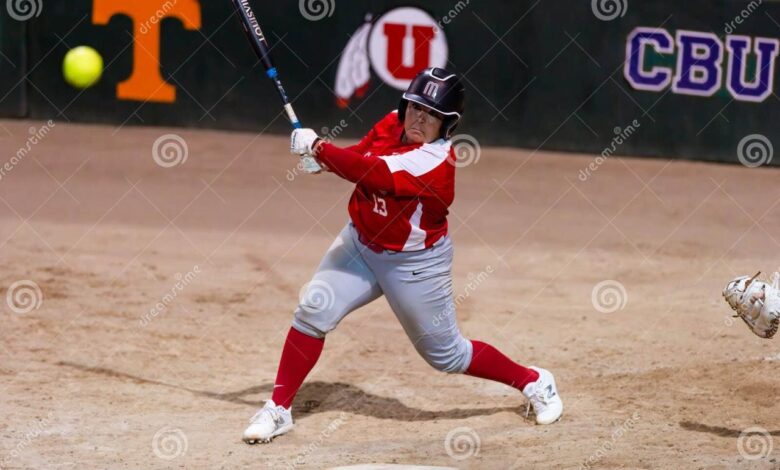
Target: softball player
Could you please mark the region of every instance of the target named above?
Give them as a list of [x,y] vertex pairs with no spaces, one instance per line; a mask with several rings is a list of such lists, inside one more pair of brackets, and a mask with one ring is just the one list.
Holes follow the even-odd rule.
[[340,148],[320,139],[312,129],[297,129],[291,135],[291,152],[300,155],[311,154],[327,170],[357,185],[349,202],[350,220],[327,251],[297,307],[283,350],[271,399],[253,417],[243,436],[246,443],[267,442],[293,428],[291,405],[300,386],[317,361],[324,346],[324,338],[347,314],[384,295],[409,338],[422,357],[437,370],[450,373],[462,373],[504,383],[521,391],[533,406],[538,424],[551,424],[562,416],[563,406],[552,374],[545,369],[521,366],[487,343],[463,338],[455,317],[451,274],[453,247],[448,233],[447,214],[454,197],[455,157],[450,138],[463,113],[465,90],[458,76],[438,67],[420,72],[402,96],[399,107],[379,121],[358,144],[347,148]]

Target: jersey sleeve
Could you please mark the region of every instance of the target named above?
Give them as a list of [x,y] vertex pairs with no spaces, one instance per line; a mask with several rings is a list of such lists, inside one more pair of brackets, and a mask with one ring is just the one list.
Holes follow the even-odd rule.
[[362,185],[372,190],[389,193],[393,191],[394,183],[388,166],[381,158],[374,156],[365,156],[350,149],[343,149],[329,143],[323,143],[316,158],[327,166],[332,172],[345,179],[354,183]]
[[391,175],[395,194],[399,196],[413,197],[428,196],[436,196],[439,185],[433,177],[434,171],[442,165],[448,165],[447,159],[450,155],[451,145],[449,141],[441,139],[433,143],[425,144],[418,148],[398,155],[379,157],[386,163]]

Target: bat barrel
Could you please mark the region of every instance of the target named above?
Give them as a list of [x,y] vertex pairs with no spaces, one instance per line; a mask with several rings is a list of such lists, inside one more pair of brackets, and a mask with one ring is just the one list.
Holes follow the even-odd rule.
[[232,0],[235,8],[239,15],[241,22],[253,48],[264,67],[267,71],[275,68],[270,55],[267,41],[260,27],[254,12],[250,5],[248,0]]

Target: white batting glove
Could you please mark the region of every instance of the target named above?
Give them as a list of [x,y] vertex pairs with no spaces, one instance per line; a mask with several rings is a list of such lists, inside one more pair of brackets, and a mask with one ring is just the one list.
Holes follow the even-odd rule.
[[290,151],[294,154],[303,156],[312,153],[312,148],[315,142],[319,137],[315,131],[309,128],[294,129],[291,135]]

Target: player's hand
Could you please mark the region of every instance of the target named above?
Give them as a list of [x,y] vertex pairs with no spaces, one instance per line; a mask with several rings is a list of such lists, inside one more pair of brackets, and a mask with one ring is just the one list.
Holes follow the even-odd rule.
[[309,128],[303,128],[301,129],[296,129],[292,132],[290,149],[291,153],[298,155],[312,155],[312,148],[315,142],[319,137],[315,131]]

